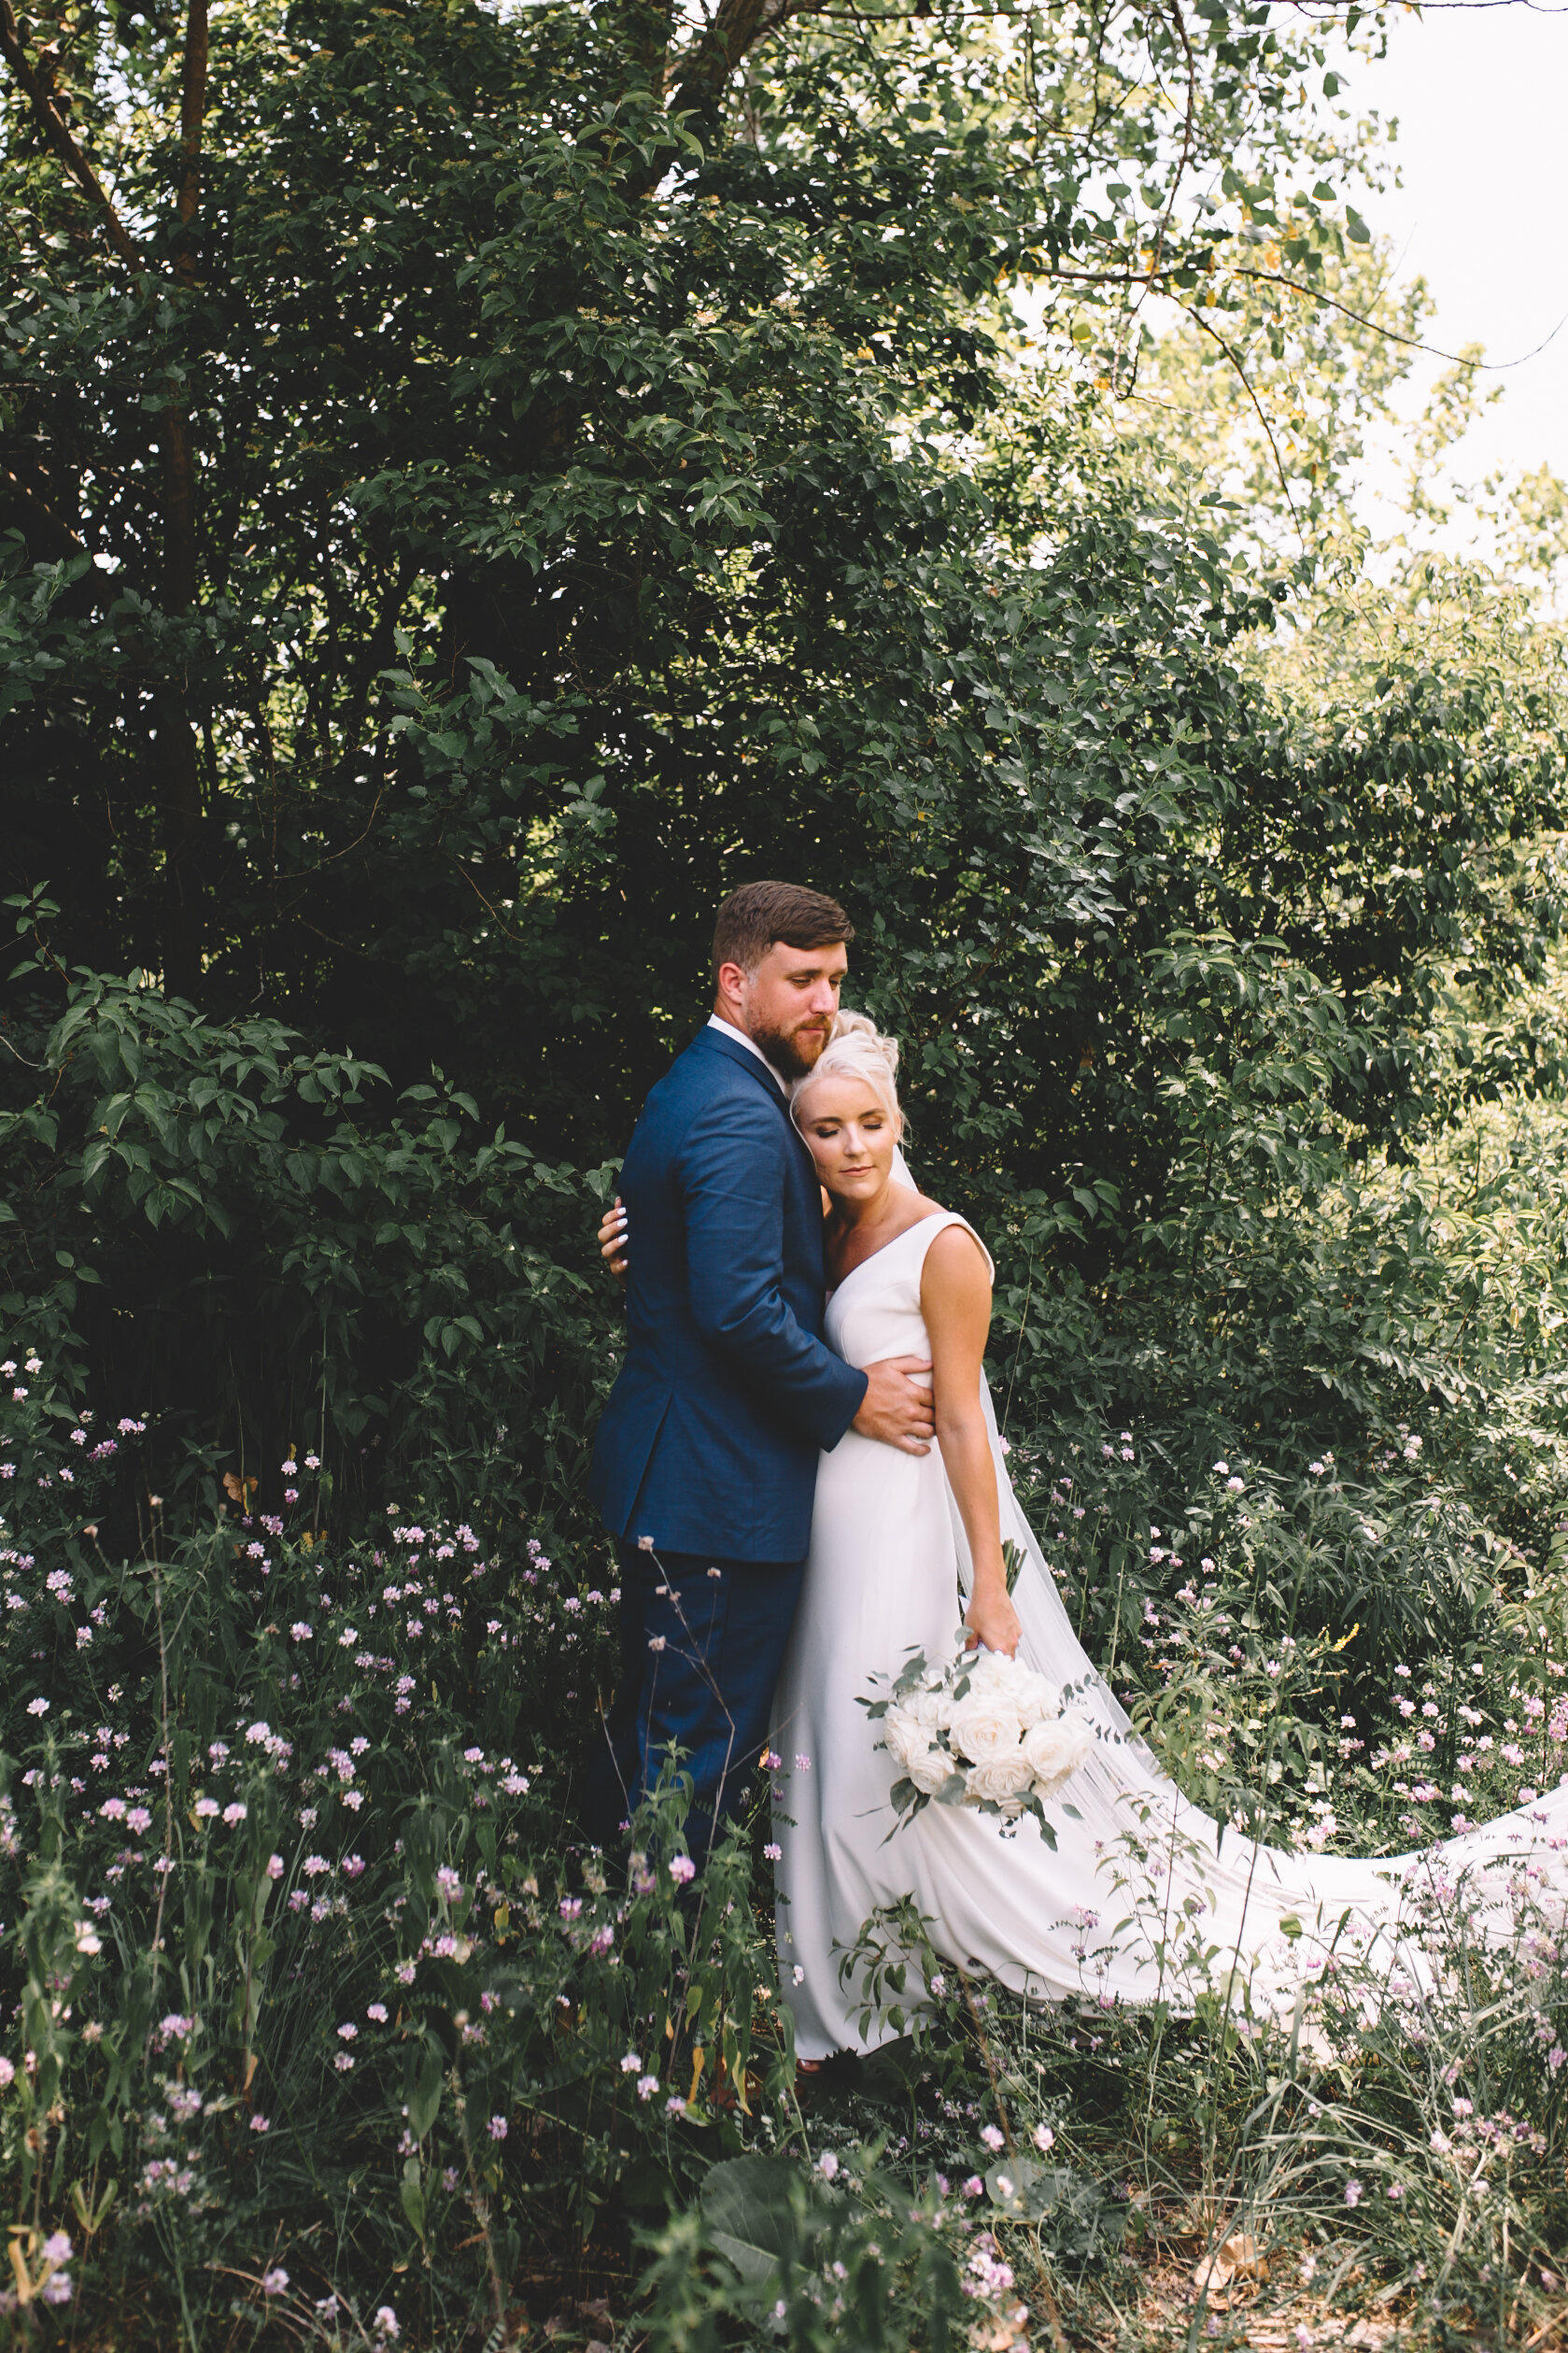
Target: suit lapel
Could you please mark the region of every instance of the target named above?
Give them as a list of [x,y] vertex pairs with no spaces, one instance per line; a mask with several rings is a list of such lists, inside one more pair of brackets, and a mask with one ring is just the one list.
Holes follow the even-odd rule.
[[820,1196],[815,1169],[810,1151],[790,1115],[789,1102],[768,1067],[754,1054],[716,1029],[705,1028],[693,1042],[690,1051],[704,1049],[721,1055],[757,1084],[779,1110],[794,1148],[797,1174],[804,1188],[804,1204],[809,1227],[813,1230],[817,1240],[815,1277],[819,1288],[826,1288],[826,1247],[821,1220],[816,1213]]
[[800,1173],[807,1178],[814,1198],[816,1187],[815,1172],[810,1153],[791,1116],[789,1102],[769,1067],[755,1054],[719,1031],[706,1027],[693,1042],[693,1049],[714,1051],[746,1074],[756,1084],[780,1113],[797,1154]]
[[751,1078],[781,1113],[794,1133],[786,1098],[771,1070],[756,1054],[728,1038],[721,1031],[705,1028],[693,1042],[693,1047],[718,1053]]

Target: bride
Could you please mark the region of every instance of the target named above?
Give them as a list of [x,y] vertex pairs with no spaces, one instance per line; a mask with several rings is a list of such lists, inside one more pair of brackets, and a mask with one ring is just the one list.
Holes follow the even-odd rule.
[[[1349,1959],[1397,2000],[1431,1984],[1434,1971],[1417,1933],[1422,1892],[1467,1880],[1497,1935],[1506,1934],[1512,1872],[1532,1851],[1568,1845],[1568,1789],[1414,1858],[1310,1858],[1257,1845],[1191,1807],[1142,1742],[1080,1645],[1011,1487],[982,1369],[991,1310],[992,1261],[971,1226],[917,1191],[901,1156],[896,1045],[861,1014],[844,1012],[814,1069],[793,1087],[792,1111],[826,1195],[827,1341],[854,1366],[898,1355],[930,1360],[938,1448],[916,1457],[849,1432],[820,1459],[806,1577],[774,1701],[777,1930],[781,1979],[803,2060],[871,2048],[897,2031],[871,2001],[855,1949],[871,1914],[912,1901],[936,1955],[1038,2000],[1080,1994],[1188,2007],[1205,1991],[1254,2012],[1288,2017],[1303,1986]],[[1015,1825],[964,1807],[933,1803],[901,1824],[890,1800],[898,1773],[865,1708],[919,1650],[930,1662],[952,1657],[960,1640],[1018,1657],[1069,1693],[1100,1736],[1052,1811],[1055,1850],[1030,1818]],[[1004,1541],[1023,1564],[1010,1595]]]

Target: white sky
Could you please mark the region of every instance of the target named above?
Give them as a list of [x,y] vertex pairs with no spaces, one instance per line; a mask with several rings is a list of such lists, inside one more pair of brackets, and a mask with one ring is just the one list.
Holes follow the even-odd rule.
[[[1568,313],[1568,242],[1563,217],[1568,187],[1568,15],[1516,6],[1443,9],[1393,21],[1385,62],[1361,70],[1347,93],[1353,103],[1398,119],[1399,135],[1392,151],[1403,183],[1368,204],[1368,223],[1393,242],[1400,280],[1422,275],[1438,305],[1430,338],[1450,351],[1478,339],[1493,362],[1517,360],[1541,343]],[[1566,324],[1545,353],[1489,380],[1506,388],[1456,453],[1455,475],[1473,481],[1501,466],[1527,471],[1546,462],[1568,479],[1568,329]],[[1416,380],[1427,383],[1442,363],[1422,361]]]

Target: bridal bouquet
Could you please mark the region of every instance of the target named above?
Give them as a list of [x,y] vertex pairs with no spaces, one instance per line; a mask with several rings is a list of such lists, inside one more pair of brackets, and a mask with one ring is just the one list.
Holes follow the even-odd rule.
[[[883,1727],[882,1742],[899,1773],[890,1794],[901,1825],[934,1799],[1000,1816],[1011,1823],[1032,1814],[1052,1849],[1057,1841],[1040,1802],[1059,1792],[1089,1753],[1095,1734],[1090,1720],[1044,1677],[1002,1652],[967,1649],[948,1663],[929,1667],[923,1653],[913,1657],[883,1699],[861,1702]],[[1063,1809],[1077,1819],[1077,1809],[1068,1804]]]

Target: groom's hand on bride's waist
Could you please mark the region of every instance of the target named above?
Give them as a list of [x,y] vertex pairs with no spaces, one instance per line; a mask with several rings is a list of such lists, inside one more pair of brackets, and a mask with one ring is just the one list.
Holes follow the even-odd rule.
[[[865,1368],[869,1388],[851,1426],[859,1434],[919,1456],[928,1453],[934,1435],[933,1402],[929,1381],[931,1363],[912,1355],[881,1360]],[[925,1385],[913,1377],[917,1375],[925,1375]]]

